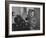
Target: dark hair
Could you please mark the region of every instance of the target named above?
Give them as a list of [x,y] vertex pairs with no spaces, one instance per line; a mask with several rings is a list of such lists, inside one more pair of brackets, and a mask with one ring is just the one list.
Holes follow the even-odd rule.
[[35,10],[29,9],[28,13],[33,11]]

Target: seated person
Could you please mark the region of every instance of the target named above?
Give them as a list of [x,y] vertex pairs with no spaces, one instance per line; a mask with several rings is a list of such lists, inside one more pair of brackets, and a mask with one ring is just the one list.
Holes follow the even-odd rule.
[[30,26],[28,22],[25,22],[24,18],[23,20],[22,17],[19,15],[18,15],[14,18],[15,24],[12,24],[12,28],[14,29],[11,30],[16,31],[21,31],[26,30],[30,30],[29,26],[30,28]]

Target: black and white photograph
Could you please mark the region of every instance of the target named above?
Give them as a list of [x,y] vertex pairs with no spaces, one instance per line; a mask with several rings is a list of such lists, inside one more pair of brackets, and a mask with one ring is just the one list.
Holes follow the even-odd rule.
[[[10,9],[10,14],[11,14],[9,18],[10,18],[9,22],[10,20],[10,25],[9,26],[11,31],[13,32],[19,32],[24,31],[22,32],[24,35],[24,32],[29,31],[29,34],[31,31],[31,34],[34,30],[35,32],[40,31],[38,32],[42,31],[42,27],[40,23],[42,22],[42,17],[40,17],[44,15],[39,16],[41,15],[39,14],[43,14],[42,11],[42,6],[32,5],[25,5],[19,4],[21,5],[17,4],[10,4],[10,8],[9,11]],[[41,20],[40,21],[40,19],[41,19]],[[16,33],[14,33],[14,34],[15,34]]]
[[18,35],[22,36],[23,35],[32,35],[30,36],[37,35],[44,35],[44,22],[43,24],[44,20],[44,14],[43,16],[44,9],[43,11],[44,8],[43,3],[36,3],[38,4],[34,3],[29,3],[31,4],[27,3],[27,5],[25,1],[25,3],[23,2],[24,3],[20,2],[22,3],[15,3],[11,4],[11,2],[8,7],[9,8],[8,11],[9,12],[8,17],[9,15],[8,19],[9,17],[8,22],[8,30],[7,28],[8,32],[8,36],[13,36]]
[[24,31],[29,30],[27,31],[32,30],[40,30],[40,8],[27,7],[12,7],[12,31]]

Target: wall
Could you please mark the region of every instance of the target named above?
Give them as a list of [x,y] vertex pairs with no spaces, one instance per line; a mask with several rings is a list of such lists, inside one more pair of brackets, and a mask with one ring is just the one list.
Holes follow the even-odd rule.
[[[5,0],[0,0],[0,38],[5,38]],[[29,37],[18,37],[18,38],[46,38],[46,33],[45,36],[29,36]],[[23,1],[45,2],[46,0],[23,0]],[[22,1],[22,0],[19,0]],[[18,1],[18,0],[17,1]],[[46,9],[46,8],[45,9]],[[45,13],[46,14],[46,13]],[[45,15],[46,16],[46,15]],[[46,18],[45,19],[46,19]],[[45,20],[46,21],[46,20]],[[45,25],[46,25],[46,24]],[[46,27],[46,26],[45,26]],[[45,31],[46,31],[46,30]]]

